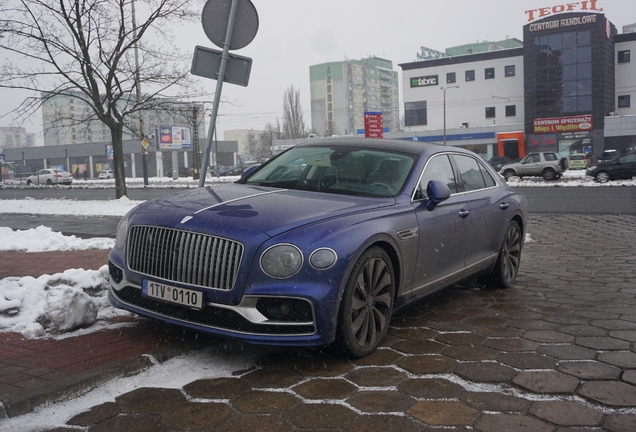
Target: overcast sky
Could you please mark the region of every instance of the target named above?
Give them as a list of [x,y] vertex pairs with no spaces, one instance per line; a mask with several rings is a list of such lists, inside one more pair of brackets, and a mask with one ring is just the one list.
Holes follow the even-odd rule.
[[[299,90],[306,123],[310,128],[309,66],[327,62],[378,56],[392,61],[394,69],[401,75],[399,64],[415,61],[421,46],[442,51],[449,47],[487,40],[498,41],[508,37],[522,39],[522,27],[529,22],[526,10],[556,6],[567,3],[562,0],[451,0],[441,1],[407,0],[375,1],[361,0],[252,0],[259,16],[259,30],[251,44],[233,53],[254,59],[248,87],[224,84],[222,97],[233,103],[220,106],[217,130],[221,139],[225,130],[238,129],[261,129],[267,122],[282,118],[282,101],[285,90],[292,85]],[[623,25],[636,23],[636,2],[632,0],[596,0],[597,5],[622,34]],[[19,104],[25,94],[14,90],[0,89],[0,93],[3,103],[0,107],[0,126],[10,126],[11,118],[4,115]],[[182,32],[181,38],[184,49],[193,53],[196,44],[217,49],[206,37],[201,26]],[[26,125],[27,131],[41,135],[41,118],[35,118],[32,123]],[[212,93],[216,85],[215,80],[204,80]]]

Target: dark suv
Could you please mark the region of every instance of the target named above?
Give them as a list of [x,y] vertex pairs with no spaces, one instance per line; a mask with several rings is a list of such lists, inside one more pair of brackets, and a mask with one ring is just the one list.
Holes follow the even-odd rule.
[[620,156],[621,156],[621,152],[617,150],[613,149],[609,149],[611,150],[606,150],[601,153],[598,158],[597,161],[598,164],[604,163],[612,160]]
[[636,176],[636,152],[629,152],[608,162],[603,163],[589,167],[586,171],[586,175],[594,178],[598,182],[604,183],[610,180],[631,179]]

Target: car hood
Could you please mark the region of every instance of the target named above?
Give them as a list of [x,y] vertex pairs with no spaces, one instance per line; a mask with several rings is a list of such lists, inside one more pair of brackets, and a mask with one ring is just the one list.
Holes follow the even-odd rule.
[[227,184],[220,186],[201,188],[153,200],[138,206],[129,215],[130,222],[134,224],[150,224],[209,233],[239,240],[247,235],[247,232],[262,233],[272,237],[289,230],[317,221],[381,207],[395,205],[395,198],[373,198],[352,196],[234,184]]

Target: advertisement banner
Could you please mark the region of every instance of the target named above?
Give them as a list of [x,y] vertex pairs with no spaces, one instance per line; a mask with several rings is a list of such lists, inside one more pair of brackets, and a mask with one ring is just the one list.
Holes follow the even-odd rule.
[[565,117],[545,118],[539,118],[534,120],[534,133],[537,134],[562,133],[582,131],[589,131],[593,129],[592,114],[587,114],[585,115]]
[[163,149],[179,150],[184,149],[191,149],[192,144],[190,132],[190,128],[180,127],[160,126],[160,148]]

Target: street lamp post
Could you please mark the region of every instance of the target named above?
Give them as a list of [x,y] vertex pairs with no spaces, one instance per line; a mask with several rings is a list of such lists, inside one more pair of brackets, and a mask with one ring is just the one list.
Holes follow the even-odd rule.
[[459,86],[448,86],[446,87],[442,87],[443,91],[443,145],[446,146],[446,91],[450,88],[459,88]]

